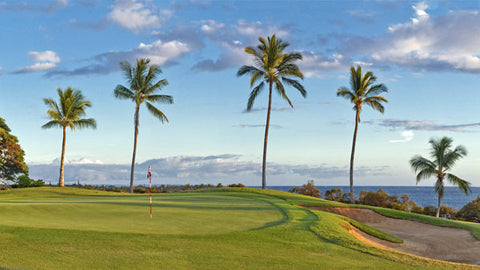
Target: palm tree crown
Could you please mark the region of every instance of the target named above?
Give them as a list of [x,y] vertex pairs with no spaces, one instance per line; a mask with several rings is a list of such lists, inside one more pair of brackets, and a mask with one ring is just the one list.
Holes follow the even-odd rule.
[[156,79],[162,72],[159,66],[155,65],[149,65],[150,60],[145,58],[146,59],[137,59],[136,67],[132,67],[126,60],[120,63],[122,69],[126,77],[129,87],[126,87],[122,85],[118,85],[114,90],[115,97],[121,99],[130,99],[138,106],[145,102],[147,109],[157,118],[162,122],[168,122],[168,119],[163,112],[156,108],[152,103],[157,102],[167,104],[173,104],[173,98],[168,95],[159,95],[154,93],[161,90],[163,87],[168,85],[167,79],[163,79],[155,82]]
[[133,193],[133,182],[138,130],[140,105],[144,102],[151,114],[157,118],[163,123],[168,121],[168,119],[164,113],[153,105],[152,103],[156,103],[173,104],[173,97],[166,95],[154,94],[168,84],[167,80],[163,79],[156,81],[158,75],[162,73],[160,67],[156,65],[150,65],[150,59],[137,59],[136,66],[132,67],[127,61],[121,62],[120,64],[128,83],[128,87],[118,84],[114,90],[114,97],[121,99],[130,99],[136,104],[134,118],[134,143],[131,169],[130,184],[130,193]]
[[86,100],[82,94],[81,91],[72,89],[71,87],[67,87],[64,92],[61,88],[57,88],[57,92],[59,97],[59,103],[50,98],[42,99],[48,108],[47,113],[51,120],[41,127],[46,129],[56,127],[69,127],[74,132],[76,127],[81,128],[96,128],[96,121],[91,118],[86,119],[80,118],[86,115],[85,109],[92,106],[91,105],[90,101]]
[[[356,70],[353,66],[350,69],[350,90],[346,87],[342,87],[337,90],[337,96],[343,97],[350,101],[354,105],[353,109],[356,111],[361,112],[363,103],[369,106],[373,109],[382,113],[384,112],[383,102],[387,103],[388,102],[384,97],[380,96],[381,93],[388,92],[387,87],[383,84],[375,84],[377,78],[373,74],[371,71],[367,71],[362,77],[362,71],[361,66],[358,66]],[[358,118],[359,123],[360,121],[359,115]]]
[[448,172],[456,163],[460,159],[467,155],[467,151],[464,146],[460,145],[452,149],[452,138],[444,137],[440,139],[430,139],[429,143],[431,146],[430,156],[432,160],[430,160],[419,155],[414,156],[410,161],[410,164],[413,170],[417,173],[416,179],[417,185],[421,180],[436,177],[437,179],[435,183],[435,191],[438,195],[438,199],[437,218],[439,215],[441,200],[444,194],[444,179],[447,179],[451,184],[455,185],[467,195],[471,192],[470,183]]
[[[293,109],[293,105],[285,91],[284,84],[290,85],[299,91],[304,98],[307,93],[302,84],[293,78],[303,79],[303,74],[294,62],[302,59],[302,54],[295,52],[285,53],[284,49],[290,45],[273,35],[266,40],[260,36],[258,40],[260,43],[256,48],[252,47],[246,47],[244,51],[254,57],[254,66],[243,65],[237,72],[237,76],[242,76],[246,74],[251,75],[250,82],[250,88],[253,88],[250,94],[247,105],[247,111],[251,110],[256,98],[264,88],[266,82],[269,87],[269,95],[267,111],[267,117],[265,129],[263,157],[262,170],[262,188],[266,189],[266,159],[268,135],[270,120],[272,97],[272,89],[274,85],[278,94],[289,103]],[[254,85],[260,81],[259,85]]]
[[261,37],[258,38],[260,43],[256,48],[252,47],[246,47],[245,52],[254,56],[255,66],[250,66],[244,65],[237,71],[237,76],[242,76],[246,74],[251,75],[250,84],[251,89],[258,81],[263,80],[259,84],[254,87],[250,94],[247,105],[247,110],[251,109],[258,94],[263,90],[265,83],[274,84],[278,94],[288,102],[291,107],[294,107],[286,93],[283,83],[291,86],[298,90],[304,98],[308,94],[303,86],[297,80],[290,78],[293,77],[303,79],[303,74],[294,62],[298,60],[302,60],[302,55],[297,52],[284,53],[284,49],[290,45],[273,35],[272,37],[267,37],[267,40]]

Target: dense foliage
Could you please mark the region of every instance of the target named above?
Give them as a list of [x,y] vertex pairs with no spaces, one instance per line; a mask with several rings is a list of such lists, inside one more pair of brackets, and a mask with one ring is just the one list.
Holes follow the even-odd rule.
[[28,168],[24,160],[24,152],[19,144],[18,139],[14,135],[10,134],[10,129],[7,125],[4,119],[0,117],[0,181],[14,181],[16,174],[28,172]]
[[479,222],[480,224],[480,197],[479,195],[476,199],[470,202],[463,207],[457,214],[457,218],[468,221]]
[[305,195],[319,198],[320,196],[320,190],[314,186],[314,182],[313,180],[309,180],[308,182],[301,187],[298,186],[293,188],[288,191],[290,192]]

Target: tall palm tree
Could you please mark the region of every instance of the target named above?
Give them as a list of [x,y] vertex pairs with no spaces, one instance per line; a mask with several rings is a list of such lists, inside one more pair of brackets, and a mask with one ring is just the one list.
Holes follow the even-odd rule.
[[350,71],[350,90],[346,87],[342,87],[337,90],[337,96],[344,97],[354,104],[353,108],[356,112],[355,121],[355,125],[350,162],[350,198],[352,205],[354,202],[353,177],[354,158],[356,141],[358,126],[360,122],[360,114],[363,104],[370,106],[373,109],[383,114],[384,108],[383,103],[389,102],[384,97],[380,96],[381,93],[388,92],[387,87],[383,84],[375,84],[377,78],[369,71],[362,75],[362,71],[361,66],[358,66],[356,70],[354,66],[351,66]]
[[59,98],[58,103],[50,98],[43,99],[44,103],[48,106],[47,115],[51,120],[41,127],[46,129],[56,127],[61,127],[63,130],[63,135],[61,159],[60,169],[59,184],[60,187],[64,187],[64,163],[66,139],[66,130],[68,126],[73,132],[77,128],[96,128],[96,121],[92,118],[85,119],[81,117],[86,115],[85,109],[91,106],[91,102],[85,99],[80,90],[75,90],[68,86],[63,92],[61,88],[57,88]]
[[410,164],[413,170],[417,173],[416,180],[417,184],[423,179],[427,179],[431,177],[436,177],[435,187],[435,191],[438,195],[438,206],[436,214],[436,217],[439,217],[441,202],[441,200],[444,194],[444,179],[447,179],[451,184],[455,185],[467,195],[471,192],[470,183],[448,172],[456,163],[461,158],[467,156],[467,151],[464,146],[460,145],[452,149],[452,138],[444,137],[440,139],[430,139],[429,142],[431,146],[430,156],[433,160],[430,160],[419,155],[414,156],[410,161]]
[[140,105],[144,103],[152,115],[157,118],[163,123],[166,122],[168,123],[168,119],[165,114],[153,105],[154,102],[168,104],[173,104],[173,97],[166,95],[154,94],[168,84],[167,80],[163,79],[156,81],[158,75],[162,73],[160,67],[156,65],[150,65],[150,59],[136,59],[136,66],[132,67],[126,60],[120,63],[122,69],[127,79],[128,87],[118,84],[114,90],[114,97],[121,99],[129,99],[135,103],[134,126],[134,142],[131,168],[130,183],[130,193],[133,193],[134,183],[133,185],[134,175],[134,171],[137,143]]
[[[293,108],[292,102],[290,100],[285,91],[284,84],[289,85],[298,90],[304,98],[307,93],[302,84],[293,78],[299,78],[303,80],[303,74],[294,62],[302,59],[302,55],[297,52],[284,53],[284,49],[289,46],[289,43],[285,42],[273,35],[266,40],[260,36],[258,39],[260,43],[256,48],[252,47],[246,47],[244,51],[254,57],[254,66],[243,65],[237,72],[237,76],[242,76],[246,74],[251,75],[250,84],[250,88],[253,88],[250,94],[247,105],[247,111],[251,110],[255,100],[267,83],[269,88],[269,96],[265,132],[263,153],[262,174],[262,188],[266,189],[266,161],[268,134],[270,121],[272,94],[272,90],[274,86],[278,94],[289,103],[289,105]],[[262,81],[258,85],[254,86],[258,81]]]

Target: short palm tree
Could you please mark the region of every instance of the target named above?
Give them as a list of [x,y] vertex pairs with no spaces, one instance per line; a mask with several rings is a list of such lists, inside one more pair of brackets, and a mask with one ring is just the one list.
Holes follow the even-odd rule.
[[467,195],[471,192],[470,183],[448,172],[456,163],[461,158],[467,156],[467,151],[464,146],[460,145],[452,149],[452,138],[444,137],[440,139],[430,139],[429,142],[431,146],[430,156],[432,160],[430,160],[419,155],[414,156],[410,161],[410,164],[413,170],[417,173],[416,180],[417,184],[423,179],[427,179],[431,177],[436,177],[435,187],[435,191],[438,195],[438,206],[436,214],[438,218],[440,213],[441,200],[444,194],[444,180],[447,179],[451,184],[455,185]]
[[118,84],[114,90],[115,97],[121,99],[129,99],[135,103],[134,126],[134,142],[131,168],[130,183],[130,193],[133,193],[134,183],[134,172],[139,122],[139,113],[141,104],[145,103],[147,108],[153,116],[157,118],[163,123],[169,121],[165,114],[153,105],[154,102],[168,104],[173,104],[173,99],[171,96],[154,94],[168,84],[167,80],[163,79],[156,81],[158,75],[162,73],[160,67],[156,65],[150,65],[150,59],[136,59],[136,66],[132,67],[126,60],[120,63],[122,69],[127,79],[128,87]]
[[[288,102],[293,109],[292,103],[286,93],[284,84],[289,85],[298,90],[304,98],[307,93],[302,84],[292,78],[298,78],[303,79],[303,74],[294,62],[302,59],[302,55],[297,52],[284,53],[284,49],[290,45],[273,35],[266,40],[260,36],[258,39],[260,43],[256,48],[252,47],[246,47],[244,51],[254,57],[254,66],[243,65],[237,72],[237,76],[242,76],[246,74],[251,75],[250,84],[250,88],[253,88],[250,94],[247,105],[247,111],[251,109],[257,97],[267,84],[269,88],[269,94],[263,153],[262,174],[262,188],[266,189],[266,161],[268,134],[269,131],[273,86],[279,95]],[[258,81],[262,81],[258,85],[254,86]]]
[[354,104],[353,108],[356,113],[355,121],[355,125],[350,162],[350,197],[351,203],[354,203],[353,176],[354,159],[356,140],[358,128],[358,124],[360,123],[360,114],[363,104],[370,106],[373,109],[382,113],[384,112],[384,107],[382,103],[388,102],[384,97],[380,96],[381,93],[388,92],[387,87],[383,84],[375,84],[377,78],[369,71],[362,75],[362,71],[361,66],[358,66],[356,70],[353,65],[350,69],[350,90],[346,87],[342,87],[337,90],[337,96],[344,97]]
[[96,128],[96,121],[92,118],[85,119],[81,117],[86,115],[85,109],[91,106],[91,102],[85,99],[80,90],[75,90],[68,86],[63,92],[59,87],[57,90],[59,98],[58,103],[50,98],[43,99],[44,103],[48,106],[47,114],[51,120],[42,126],[42,128],[48,128],[59,127],[63,129],[63,137],[61,159],[60,167],[59,186],[63,187],[65,183],[64,180],[64,163],[66,139],[66,130],[68,126],[73,132],[77,128]]

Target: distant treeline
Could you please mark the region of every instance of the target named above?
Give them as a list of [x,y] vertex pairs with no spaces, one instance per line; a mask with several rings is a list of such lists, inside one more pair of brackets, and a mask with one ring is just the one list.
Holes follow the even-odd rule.
[[[399,197],[398,195],[390,195],[380,188],[376,191],[378,192],[361,190],[358,198],[354,195],[354,200],[356,204],[375,206],[394,209],[402,211],[434,216],[435,216],[437,209],[435,206],[431,205],[423,207],[417,205],[407,194],[403,194]],[[440,217],[475,222],[480,223],[480,195],[479,197],[458,210],[446,205],[441,205],[440,210]],[[349,192],[345,193],[339,188],[327,190],[323,193],[317,188],[314,185],[313,181],[308,181],[308,183],[302,186],[298,186],[291,189],[288,191],[295,193],[321,198],[332,201],[336,201],[344,203],[350,203],[351,201]]]
[[[154,193],[166,193],[187,191],[194,190],[201,190],[208,189],[226,187],[221,183],[215,184],[196,184],[174,185],[168,185],[152,186],[151,190],[153,194]],[[76,184],[66,186],[82,188],[92,190],[97,190],[117,192],[129,192],[129,186],[124,186],[100,185],[84,185],[78,183]],[[149,193],[149,186],[136,186],[134,189],[134,193]],[[225,186],[228,187],[245,187],[245,185],[240,183],[236,184],[232,184]]]

